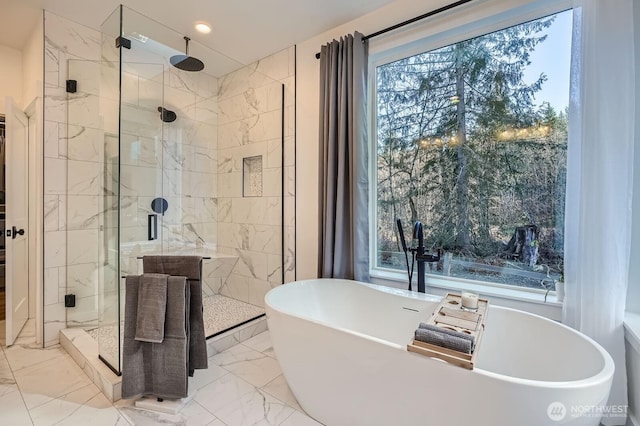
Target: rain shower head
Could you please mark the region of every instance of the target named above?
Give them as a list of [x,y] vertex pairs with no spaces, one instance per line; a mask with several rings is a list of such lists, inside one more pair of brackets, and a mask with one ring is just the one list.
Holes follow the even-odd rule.
[[177,117],[175,112],[172,111],[164,108],[160,105],[157,110],[160,112],[160,117],[163,122],[168,123],[175,121]]
[[175,67],[181,70],[187,71],[194,72],[200,71],[204,69],[204,63],[200,60],[194,57],[189,56],[189,44],[190,38],[186,36],[184,38],[186,45],[185,51],[185,55],[175,55],[170,58],[170,63]]

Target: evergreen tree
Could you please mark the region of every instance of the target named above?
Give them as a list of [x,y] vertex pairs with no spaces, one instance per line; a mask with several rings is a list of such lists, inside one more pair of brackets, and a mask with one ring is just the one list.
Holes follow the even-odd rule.
[[[566,118],[547,104],[538,110],[534,104],[535,94],[541,90],[546,78],[543,74],[531,84],[524,83],[524,73],[534,49],[546,39],[545,30],[553,23],[553,18],[544,18],[393,62],[377,68],[378,203],[379,247],[385,250],[397,249],[390,226],[396,216],[410,221],[423,220],[432,245],[466,256],[487,256],[498,251],[505,237],[514,232],[515,227],[528,224],[540,225],[543,233],[554,226],[564,192],[563,186],[566,143]],[[554,250],[555,242],[544,249],[551,254]],[[559,242],[557,235],[549,240]]]

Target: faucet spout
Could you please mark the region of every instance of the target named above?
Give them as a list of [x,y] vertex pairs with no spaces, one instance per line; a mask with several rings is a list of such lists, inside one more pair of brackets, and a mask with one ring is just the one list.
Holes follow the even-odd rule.
[[413,230],[413,239],[417,241],[417,246],[414,251],[415,255],[415,260],[418,265],[418,292],[422,293],[426,293],[425,276],[425,262],[436,262],[440,260],[440,252],[438,251],[436,255],[426,254],[425,251],[423,229],[422,223],[420,221],[416,221]]

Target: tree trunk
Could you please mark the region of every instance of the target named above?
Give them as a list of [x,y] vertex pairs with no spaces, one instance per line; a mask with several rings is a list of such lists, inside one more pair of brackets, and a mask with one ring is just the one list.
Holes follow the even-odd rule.
[[538,238],[538,227],[534,225],[529,225],[525,226],[519,227],[516,228],[512,237],[507,246],[506,250],[510,255],[519,259],[531,268],[537,263],[539,253],[538,252],[539,245]]
[[457,178],[456,183],[457,191],[456,204],[457,221],[456,246],[461,250],[466,250],[470,248],[469,200],[468,177],[468,159],[465,151],[466,147],[466,113],[463,63],[464,43],[460,43],[455,45],[456,65],[456,83],[457,109],[456,136],[458,145],[457,152]]

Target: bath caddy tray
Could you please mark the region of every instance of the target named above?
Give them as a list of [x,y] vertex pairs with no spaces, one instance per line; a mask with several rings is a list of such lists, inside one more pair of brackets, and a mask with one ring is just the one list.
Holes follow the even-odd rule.
[[467,334],[474,336],[475,348],[471,354],[466,353],[415,340],[414,340],[406,346],[408,351],[440,359],[452,364],[471,370],[474,368],[475,361],[481,342],[484,329],[485,320],[488,314],[489,302],[485,299],[479,299],[477,312],[466,311],[461,309],[461,295],[458,294],[448,293],[437,307],[429,319],[423,322],[439,327]]

